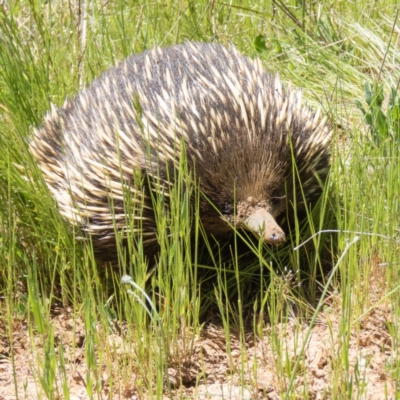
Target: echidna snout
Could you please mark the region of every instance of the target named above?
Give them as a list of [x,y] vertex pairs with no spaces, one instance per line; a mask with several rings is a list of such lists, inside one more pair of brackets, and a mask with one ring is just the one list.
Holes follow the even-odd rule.
[[264,239],[265,243],[271,244],[278,245],[285,241],[285,234],[272,216],[265,208],[260,208],[255,210],[252,214],[245,219],[245,224],[249,229],[257,234]]
[[238,228],[243,228],[253,232],[261,237],[268,244],[278,245],[285,241],[285,234],[282,229],[275,220],[274,216],[281,214],[281,210],[273,209],[267,201],[258,201],[251,197],[247,197],[246,201],[240,201],[237,206],[238,213],[236,218],[235,225]]

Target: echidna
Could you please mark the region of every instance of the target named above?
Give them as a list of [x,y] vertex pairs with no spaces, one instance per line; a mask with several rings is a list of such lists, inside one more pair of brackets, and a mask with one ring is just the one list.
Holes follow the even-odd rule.
[[[105,73],[59,109],[51,109],[41,127],[35,130],[30,148],[44,175],[45,182],[56,200],[63,216],[91,235],[98,258],[107,261],[116,259],[115,227],[121,231],[127,230],[124,194],[127,184],[136,200],[145,204],[142,213],[136,216],[136,229],[141,232],[145,243],[157,240],[150,190],[169,190],[173,175],[166,170],[179,164],[180,153],[184,148],[190,168],[195,171],[203,196],[199,207],[204,231],[217,237],[229,235],[233,226],[253,230],[268,243],[279,244],[285,240],[285,234],[276,221],[294,198],[297,210],[304,209],[304,202],[313,203],[321,192],[321,185],[328,173],[330,157],[330,130],[321,114],[301,105],[301,92],[283,88],[278,76],[273,76],[264,70],[260,61],[243,57],[233,46],[228,49],[221,45],[191,42],[166,48],[158,48],[130,57]],[[294,170],[302,184],[295,185]]]

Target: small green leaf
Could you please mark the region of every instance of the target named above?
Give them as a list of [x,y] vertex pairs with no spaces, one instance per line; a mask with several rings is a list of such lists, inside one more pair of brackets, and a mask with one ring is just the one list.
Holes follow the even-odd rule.
[[282,47],[279,40],[276,39],[274,40],[275,50],[277,54],[281,54],[282,52]]
[[379,134],[383,139],[387,139],[388,137],[388,128],[387,124],[386,117],[380,109],[377,109],[375,113],[375,120],[376,126],[378,130]]
[[396,100],[397,95],[396,94],[396,90],[393,88],[391,88],[390,93],[388,104],[388,109],[390,109],[394,107]]
[[366,113],[365,116],[365,120],[368,126],[369,124],[370,128],[373,124],[372,120],[372,116],[371,113]]
[[254,41],[255,50],[256,48],[257,52],[261,53],[267,50],[266,44],[265,42],[265,38],[262,34],[258,34]]
[[394,105],[391,111],[391,117],[393,121],[399,121],[400,115],[400,106],[396,104],[397,105]]
[[380,107],[381,107],[384,99],[383,88],[383,87],[381,84],[380,86],[376,88],[375,93],[374,99],[377,106]]
[[372,93],[370,89],[370,86],[368,82],[367,81],[364,85],[364,96],[366,103],[370,106],[371,106],[372,100]]
[[361,111],[363,115],[364,117],[367,113],[367,112],[364,107],[363,107],[361,102],[358,100],[353,101],[355,102],[355,104],[360,111]]

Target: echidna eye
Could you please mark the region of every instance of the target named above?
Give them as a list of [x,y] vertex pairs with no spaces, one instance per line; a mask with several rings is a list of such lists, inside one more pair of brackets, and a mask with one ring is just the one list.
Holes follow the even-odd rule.
[[229,203],[225,203],[221,210],[222,214],[232,214],[234,210],[234,205]]

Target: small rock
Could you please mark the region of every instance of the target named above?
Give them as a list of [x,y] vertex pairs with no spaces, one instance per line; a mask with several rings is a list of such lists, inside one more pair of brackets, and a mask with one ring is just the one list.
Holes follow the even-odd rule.
[[250,392],[246,389],[242,387],[225,384],[219,384],[215,384],[207,385],[199,385],[197,389],[197,394],[196,399],[203,400],[251,400],[251,396]]

